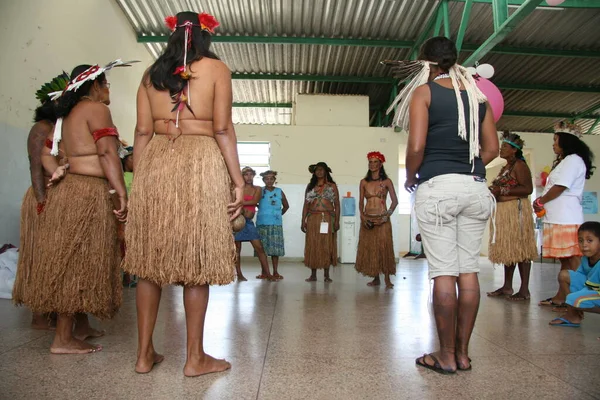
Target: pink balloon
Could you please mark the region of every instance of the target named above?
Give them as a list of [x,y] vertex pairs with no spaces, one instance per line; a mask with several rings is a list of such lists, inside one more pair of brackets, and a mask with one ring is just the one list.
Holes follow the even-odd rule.
[[478,87],[481,91],[487,98],[492,110],[494,117],[496,123],[501,117],[503,113],[504,109],[504,100],[502,95],[500,91],[492,82],[485,78],[479,76],[475,78]]
[[546,1],[549,6],[557,6],[563,3],[566,0],[548,0]]

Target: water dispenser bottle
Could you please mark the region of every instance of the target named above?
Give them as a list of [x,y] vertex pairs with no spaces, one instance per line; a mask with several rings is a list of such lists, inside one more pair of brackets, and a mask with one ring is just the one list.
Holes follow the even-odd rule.
[[355,198],[351,196],[351,192],[347,192],[347,193],[346,197],[342,198],[342,216],[355,216],[356,212],[356,203]]

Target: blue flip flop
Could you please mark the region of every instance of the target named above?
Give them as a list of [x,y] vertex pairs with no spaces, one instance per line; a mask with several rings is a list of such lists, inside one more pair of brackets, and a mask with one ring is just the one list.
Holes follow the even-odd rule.
[[562,321],[562,323],[558,324],[549,324],[553,326],[568,327],[572,327],[576,328],[581,326],[580,325],[579,323],[573,323],[562,317],[560,317],[552,320],[551,322],[558,321]]

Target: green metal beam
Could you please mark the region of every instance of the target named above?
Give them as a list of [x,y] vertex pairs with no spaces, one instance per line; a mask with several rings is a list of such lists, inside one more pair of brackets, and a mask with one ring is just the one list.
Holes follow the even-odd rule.
[[[600,8],[600,0],[567,0],[555,8],[580,8],[587,9],[596,8]],[[508,5],[515,6],[520,6],[524,4],[527,0],[508,0]],[[493,0],[473,0],[477,3],[492,4]],[[550,7],[545,0],[538,6]],[[465,2],[469,0],[451,0],[457,2]]]
[[444,27],[444,36],[448,38],[450,38],[450,32],[449,11],[448,0],[442,0],[441,9],[442,16]]
[[[212,37],[212,43],[270,44],[287,44],[320,45],[395,48],[402,48],[411,49],[411,54],[417,52],[420,45],[427,38],[435,20],[435,14],[428,29],[422,30],[422,42],[421,37],[415,42],[411,41],[393,40],[338,38],[302,37],[252,36],[235,36],[221,35]],[[600,51],[555,49],[547,48],[540,48],[505,46],[496,46],[490,53],[535,56],[563,57],[580,58],[600,58]],[[138,43],[167,43],[169,36],[165,35],[139,35],[137,39]],[[476,51],[481,45],[473,44],[465,44],[461,47],[463,51]]]
[[585,93],[600,93],[600,86],[570,86],[548,85],[522,84],[514,83],[494,83],[499,88],[505,90],[514,90],[537,91],[562,92]]
[[[440,7],[437,12],[437,13],[433,30],[432,35],[432,37],[439,36],[441,27],[443,22],[442,17],[441,7]],[[443,4],[443,1],[442,3],[439,4]]]
[[587,134],[592,134],[592,133],[598,125],[600,122],[600,117],[595,120],[595,121],[586,133]]
[[456,46],[459,53],[462,47],[464,38],[468,24],[473,3],[473,0],[467,0],[464,6],[459,29],[456,40]]
[[543,0],[526,0],[490,37],[474,52],[470,56],[463,64],[466,67],[474,65],[477,61],[483,57],[507,36],[514,28],[540,4]]
[[503,116],[526,117],[554,118],[572,118],[574,114],[564,113],[553,113],[541,112],[519,111],[504,111],[502,115]]
[[[237,80],[275,80],[298,81],[321,82],[367,83],[382,84],[391,84],[397,88],[398,81],[390,77],[341,76],[321,75],[271,74],[256,74],[232,73],[232,79]],[[495,83],[498,88],[505,90],[545,91],[556,92],[595,93],[600,93],[600,86],[570,86],[548,85],[525,84],[511,83]]]
[[[600,109],[600,101],[592,106],[585,110],[580,113],[579,113],[572,118],[574,120],[585,118],[590,116],[590,114],[593,114],[596,110]],[[594,117],[590,117],[592,118],[596,118],[595,115]]]
[[508,0],[493,0],[492,3],[493,19],[494,27],[494,31],[498,31],[502,25],[505,23],[508,18]]
[[[399,40],[344,38],[312,37],[284,36],[247,36],[225,35],[217,35],[211,37],[211,43],[239,43],[262,44],[293,44],[316,45],[347,46],[363,46],[374,47],[397,48],[410,48],[414,45],[414,41]],[[139,35],[137,41],[140,43],[166,43],[170,35]]]

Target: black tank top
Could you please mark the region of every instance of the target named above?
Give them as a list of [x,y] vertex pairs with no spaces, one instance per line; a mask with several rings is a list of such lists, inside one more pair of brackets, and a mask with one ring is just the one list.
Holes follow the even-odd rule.
[[[480,157],[474,159],[474,169],[469,160],[469,108],[467,92],[461,90],[461,95],[464,106],[467,129],[467,141],[461,139],[458,135],[458,116],[456,95],[453,89],[446,88],[434,82],[427,83],[431,92],[431,99],[429,109],[429,123],[423,162],[418,173],[420,182],[424,182],[438,175],[451,174],[467,174],[485,178],[485,167]],[[480,130],[487,108],[483,102],[479,107],[479,116]]]

